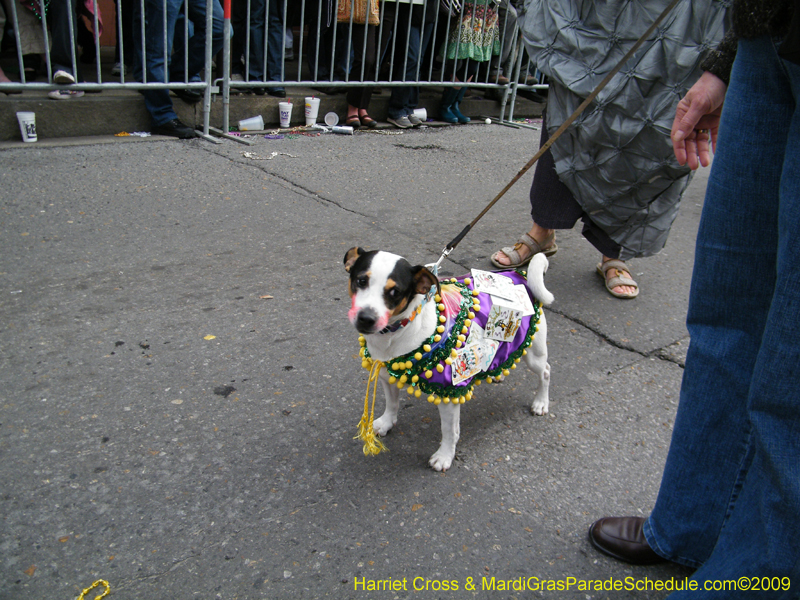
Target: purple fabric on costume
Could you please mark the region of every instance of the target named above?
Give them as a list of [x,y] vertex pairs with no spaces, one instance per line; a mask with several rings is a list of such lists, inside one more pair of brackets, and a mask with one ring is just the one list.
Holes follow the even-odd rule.
[[[526,316],[521,319],[521,324],[513,340],[509,342],[501,342],[493,359],[489,370],[478,374],[453,386],[452,379],[452,366],[443,364],[444,368],[442,374],[435,370],[428,382],[439,386],[446,387],[468,388],[472,386],[474,379],[482,379],[486,377],[485,373],[491,373],[501,367],[525,342],[531,327],[535,327],[536,322],[531,323],[533,316]],[[463,297],[459,289],[448,280],[442,283],[442,302],[445,306],[443,313],[447,319],[445,332],[442,336],[442,340],[436,345],[434,349],[447,341],[452,334],[457,336],[459,332],[452,331]],[[491,294],[479,293],[477,297],[480,304],[480,310],[475,312],[473,322],[485,329],[493,303]],[[515,271],[505,271],[499,273],[510,278],[514,284],[523,284],[534,306],[536,301],[527,285],[525,277]],[[456,279],[460,283],[464,283],[465,279],[469,278],[471,282],[467,286],[471,292],[474,288],[474,282],[469,274]]]

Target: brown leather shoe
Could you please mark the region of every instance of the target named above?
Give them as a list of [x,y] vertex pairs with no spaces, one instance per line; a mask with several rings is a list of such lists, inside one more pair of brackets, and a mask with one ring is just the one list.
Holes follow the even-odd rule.
[[595,522],[589,529],[589,540],[594,547],[602,552],[619,560],[638,565],[651,565],[666,562],[666,560],[654,552],[646,541],[642,528],[645,519],[640,517],[606,517]]

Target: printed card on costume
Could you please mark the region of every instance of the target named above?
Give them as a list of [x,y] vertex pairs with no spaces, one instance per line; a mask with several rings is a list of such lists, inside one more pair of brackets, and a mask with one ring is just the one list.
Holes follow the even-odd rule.
[[522,323],[522,312],[516,303],[506,302],[500,298],[495,298],[486,323],[485,334],[486,338],[507,342],[513,340]]
[[524,284],[518,284],[514,286],[514,291],[515,295],[513,299],[520,308],[523,316],[530,316],[534,314],[534,307],[527,288]]
[[511,298],[515,297],[514,287],[515,285],[512,279],[502,274],[472,268],[471,273],[473,279],[474,289],[482,293],[486,293],[504,298]]
[[452,378],[453,386],[472,377],[481,371],[481,366],[484,361],[484,353],[481,345],[477,344],[473,344],[462,347],[458,350],[451,364]]
[[466,341],[466,345],[474,344],[480,346],[483,352],[483,360],[481,364],[481,371],[486,371],[490,368],[495,355],[500,345],[499,341],[486,338],[484,329],[474,322],[470,328],[470,334]]

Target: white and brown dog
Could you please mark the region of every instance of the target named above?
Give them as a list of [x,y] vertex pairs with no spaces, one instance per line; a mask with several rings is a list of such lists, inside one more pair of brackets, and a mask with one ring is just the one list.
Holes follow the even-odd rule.
[[344,257],[345,270],[349,273],[350,321],[361,335],[363,366],[371,370],[371,379],[379,374],[386,399],[385,413],[373,422],[367,418],[367,407],[362,422],[362,434],[385,436],[397,421],[400,389],[417,398],[426,393],[428,401],[437,405],[441,418],[442,439],[438,450],[429,460],[429,465],[439,472],[451,467],[460,433],[460,405],[472,397],[473,385],[501,379],[522,360],[538,376],[538,387],[534,395],[531,411],[539,416],[548,413],[550,367],[547,361],[546,322],[541,306],[551,304],[554,296],[544,287],[543,276],[549,264],[543,253],[535,255],[528,268],[527,278],[515,271],[502,272],[516,283],[524,283],[535,309],[535,313],[522,319],[509,334],[509,342],[494,343],[490,352],[473,343],[472,329],[485,328],[493,296],[475,290],[470,277],[441,281],[423,265],[413,266],[400,256],[382,251],[367,251],[354,246]]

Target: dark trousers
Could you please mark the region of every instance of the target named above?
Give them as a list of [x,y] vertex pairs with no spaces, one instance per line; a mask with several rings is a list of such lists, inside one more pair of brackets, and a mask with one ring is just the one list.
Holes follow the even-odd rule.
[[[349,81],[374,81],[376,77],[377,43],[378,26],[352,24],[352,46],[354,57]],[[349,89],[347,96],[347,103],[360,109],[367,109],[371,99],[373,85]]]
[[[591,244],[605,256],[611,258],[619,258],[621,247],[591,220],[566,186],[559,178],[556,172],[553,156],[549,150],[538,160],[530,192],[531,216],[535,223],[546,229],[572,229],[580,218],[584,223],[582,234]],[[540,147],[544,145],[549,138],[546,127],[543,120]]]

